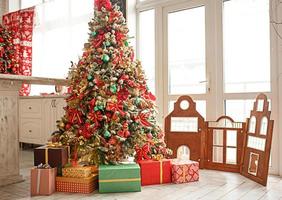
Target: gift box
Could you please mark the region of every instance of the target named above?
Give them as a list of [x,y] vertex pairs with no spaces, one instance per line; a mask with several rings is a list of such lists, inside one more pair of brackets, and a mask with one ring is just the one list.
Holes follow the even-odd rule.
[[175,183],[184,183],[198,181],[199,179],[199,164],[198,162],[187,160],[189,161],[184,161],[174,160],[172,163],[172,182]]
[[31,176],[30,188],[31,196],[42,195],[50,195],[55,192],[55,184],[56,172],[57,174],[56,168],[44,169],[34,168],[32,169],[31,170]]
[[158,184],[171,183],[171,160],[167,160],[165,159],[160,161],[146,160],[139,161],[139,163],[141,171],[141,184],[142,186],[149,185]]
[[141,191],[141,189],[140,168],[138,164],[122,164],[118,165],[100,165],[99,168],[99,192],[101,193],[122,192],[136,192]]
[[68,163],[69,151],[69,147],[65,146],[57,147],[53,147],[43,146],[34,149],[34,166],[40,165],[41,163],[44,164],[48,164],[52,167],[57,167],[61,168],[63,166]]
[[63,177],[80,178],[86,178],[90,176],[91,176],[92,172],[92,167],[86,167],[88,166],[83,167],[77,166],[79,167],[66,167],[62,169],[62,175]]
[[59,192],[81,193],[87,194],[91,193],[97,189],[98,183],[98,174],[92,174],[92,175],[86,178],[79,178],[61,177],[56,177],[56,191]]

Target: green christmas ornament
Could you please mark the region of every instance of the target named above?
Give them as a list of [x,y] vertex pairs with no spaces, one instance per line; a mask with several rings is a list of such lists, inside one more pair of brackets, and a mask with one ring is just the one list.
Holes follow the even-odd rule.
[[94,79],[92,75],[89,74],[87,78],[89,80],[87,81],[92,81]]
[[124,43],[125,46],[129,46],[129,44],[126,40]]
[[110,90],[112,93],[116,93],[117,91],[117,86],[116,85],[112,85],[110,86]]
[[108,41],[106,41],[105,45],[108,47],[112,44]]
[[107,129],[104,133],[104,137],[107,138],[111,137],[111,134]]
[[94,30],[91,34],[93,34],[91,35],[95,37],[97,34],[96,30],[95,32]]
[[109,62],[110,58],[107,54],[104,54],[102,57],[102,61],[105,63]]
[[98,105],[94,107],[94,111],[103,110],[105,108],[101,105]]
[[137,97],[135,100],[136,105],[139,105],[140,103],[140,98]]

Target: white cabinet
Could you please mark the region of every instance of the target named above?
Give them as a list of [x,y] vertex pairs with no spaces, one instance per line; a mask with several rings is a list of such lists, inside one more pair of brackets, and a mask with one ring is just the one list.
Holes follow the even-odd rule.
[[19,136],[20,142],[36,144],[45,144],[50,137],[53,132],[57,130],[56,121],[61,118],[64,114],[63,108],[66,104],[64,98],[65,97],[55,97],[51,98],[43,97],[36,98],[20,98],[19,113],[20,118],[19,131]]

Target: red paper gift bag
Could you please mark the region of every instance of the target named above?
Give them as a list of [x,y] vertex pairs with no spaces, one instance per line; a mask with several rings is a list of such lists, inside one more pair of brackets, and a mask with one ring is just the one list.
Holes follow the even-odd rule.
[[198,181],[199,179],[199,163],[194,161],[182,161],[174,160],[172,163],[172,182],[175,183],[184,183]]
[[57,172],[56,168],[44,169],[33,168],[32,170],[31,168],[31,187],[30,192],[31,190],[31,196],[42,195],[50,195],[55,192],[55,180]]
[[167,183],[171,183],[171,161],[169,160],[154,161],[152,160],[141,160],[143,161],[139,161],[140,169],[141,167],[141,185],[143,186],[147,185],[162,184]]

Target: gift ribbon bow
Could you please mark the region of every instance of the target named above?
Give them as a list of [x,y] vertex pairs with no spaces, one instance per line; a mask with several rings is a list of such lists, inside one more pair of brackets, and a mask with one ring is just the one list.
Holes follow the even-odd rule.
[[140,161],[144,159],[144,160],[148,160],[151,158],[148,156],[149,150],[150,149],[148,144],[146,144],[141,148],[137,147],[136,149],[137,157],[137,161]]
[[62,143],[58,142],[52,143],[54,142],[48,142],[47,145],[47,147],[62,147],[63,146]]

